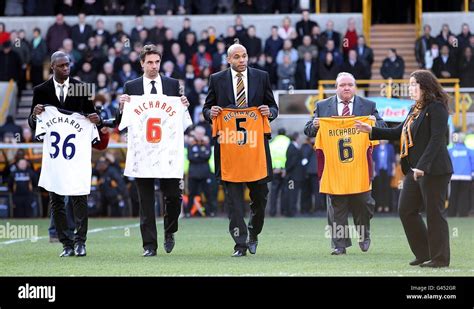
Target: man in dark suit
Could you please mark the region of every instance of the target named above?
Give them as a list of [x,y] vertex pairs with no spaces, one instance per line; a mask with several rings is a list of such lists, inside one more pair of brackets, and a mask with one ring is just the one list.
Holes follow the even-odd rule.
[[286,176],[285,183],[286,181],[286,189],[288,194],[287,203],[288,201],[287,210],[288,210],[287,217],[292,217],[296,214],[297,210],[298,197],[301,190],[303,179],[304,181],[304,169],[302,163],[303,158],[301,148],[301,146],[298,141],[299,137],[299,133],[294,133],[291,137],[291,142],[288,147],[286,154],[287,158],[285,166]]
[[[278,116],[278,107],[274,99],[268,73],[248,67],[248,58],[246,48],[239,44],[232,44],[227,51],[227,60],[231,68],[211,75],[209,82],[209,90],[203,110],[203,114],[206,120],[210,121],[221,113],[223,107],[237,105],[236,102],[243,102],[243,106],[258,106],[260,113],[271,121]],[[235,242],[233,257],[245,256],[248,249],[251,254],[255,254],[258,242],[258,235],[263,228],[265,208],[267,201],[268,190],[267,183],[272,179],[272,166],[268,140],[265,140],[265,146],[268,176],[256,182],[246,183],[250,191],[251,203],[251,216],[248,227],[248,232],[244,219],[243,183],[235,183],[222,181],[224,188],[225,198],[229,205],[230,217],[229,230]],[[220,180],[220,148],[217,142],[215,148],[216,176]],[[242,98],[236,98],[238,81],[243,82],[244,87],[241,93]],[[247,235],[249,238],[247,243]]]
[[[161,60],[161,53],[156,46],[151,44],[144,46],[140,54],[140,60],[144,75],[136,79],[127,82],[124,86],[124,94],[119,97],[119,111],[116,118],[117,126],[120,122],[122,117],[123,105],[130,101],[130,95],[159,94],[171,96],[180,96],[180,86],[178,80],[159,75],[159,71]],[[139,196],[140,218],[140,227],[143,243],[144,252],[143,257],[156,256],[157,244],[157,234],[155,214],[155,209],[154,178],[136,178]],[[178,229],[178,218],[180,214],[182,201],[182,190],[180,184],[182,180],[170,178],[168,179],[160,179],[160,188],[163,194],[165,207],[164,212],[164,231],[165,237],[164,246],[166,253],[171,253],[175,244],[174,234]],[[190,106],[185,96],[181,96],[181,102],[186,106]]]
[[296,66],[295,81],[296,89],[316,89],[318,82],[318,62],[312,58],[312,54],[308,51],[304,53],[304,58],[298,61]]
[[[345,72],[340,72],[336,80],[336,88],[337,95],[316,103],[313,119],[306,123],[304,133],[308,136],[312,137],[316,136],[319,126],[319,118],[323,117],[340,116],[346,115],[363,116],[371,115],[376,121],[376,126],[381,127],[386,127],[385,123],[378,113],[375,102],[363,98],[355,95],[356,87],[356,80],[352,74]],[[339,237],[334,229],[334,225],[342,226],[346,232],[347,220],[347,208],[351,206],[355,225],[363,229],[364,239],[360,240],[359,245],[362,251],[366,252],[369,248],[370,244],[370,219],[373,214],[373,201],[369,191],[364,193],[349,195],[330,195],[327,208],[328,212],[328,223],[331,231],[333,251],[333,255],[346,254],[346,248],[352,245],[349,235],[343,235],[347,237]]]
[[83,12],[78,15],[79,23],[75,25],[71,28],[71,39],[73,40],[75,49],[84,50],[87,46],[87,45],[89,38],[93,36],[94,32],[94,31],[91,25],[87,24],[85,20],[86,16]]
[[[58,51],[51,56],[51,66],[53,73],[53,77],[34,88],[33,99],[31,111],[28,121],[29,126],[34,130],[36,127],[36,116],[42,113],[45,109],[44,104],[51,105],[64,110],[86,114],[90,121],[97,125],[101,123],[101,119],[95,110],[89,94],[80,93],[83,91],[75,91],[81,88],[86,89],[85,84],[69,77],[70,71],[70,61],[65,53]],[[76,232],[74,238],[68,232],[68,227],[65,208],[65,197],[57,194],[53,192],[49,192],[52,216],[58,233],[58,237],[64,248],[61,257],[78,256],[86,256],[85,244],[88,225],[87,206],[87,195],[70,197],[74,210],[74,214],[76,226]]]

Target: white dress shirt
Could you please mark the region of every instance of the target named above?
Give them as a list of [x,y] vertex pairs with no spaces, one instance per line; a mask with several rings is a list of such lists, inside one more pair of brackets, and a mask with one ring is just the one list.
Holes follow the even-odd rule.
[[53,77],[53,81],[55,89],[55,93],[58,99],[58,101],[62,101],[60,100],[60,96],[61,86],[64,86],[63,90],[64,96],[64,102],[66,101],[67,93],[68,95],[69,83],[69,78],[67,78],[63,84],[59,84]]
[[[234,94],[235,104],[237,104],[237,83],[238,79],[237,74],[238,72],[232,69],[231,68],[232,80]],[[249,105],[248,98],[248,69],[242,72],[241,72],[244,85],[246,99],[247,105]]]
[[[342,99],[337,96],[338,103],[337,108],[339,117],[340,116],[342,116],[344,106],[345,106]],[[354,97],[352,97],[349,101],[348,108],[349,106],[350,115],[354,114],[353,113],[353,107]]]
[[[146,78],[148,77],[143,76],[143,84],[144,94],[151,94],[152,86],[152,82],[151,84],[152,79]],[[162,77],[158,76],[154,79],[153,79],[155,82],[155,86],[158,95],[163,95],[163,90],[161,78]]]

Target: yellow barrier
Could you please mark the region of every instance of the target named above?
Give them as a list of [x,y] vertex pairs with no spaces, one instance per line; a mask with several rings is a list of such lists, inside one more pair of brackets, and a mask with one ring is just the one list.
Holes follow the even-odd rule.
[[[464,102],[461,106],[460,86],[459,84],[460,80],[456,78],[452,78],[450,79],[437,79],[442,84],[454,84],[454,101],[455,113],[453,119],[453,123],[456,127],[460,125],[460,121],[459,117],[461,112],[462,129],[463,131],[467,131],[467,125],[466,116],[467,108]],[[383,84],[387,85],[386,92],[386,97],[391,99],[392,95],[393,84],[408,84],[409,80],[407,79],[381,79],[377,80],[357,80],[358,84],[378,85]],[[320,80],[318,88],[318,99],[320,100],[324,99],[325,86],[330,85],[335,87],[336,80]],[[361,89],[369,89],[363,87]]]
[[10,102],[9,99],[14,88],[14,80],[12,79],[10,79],[7,90],[5,96],[0,113],[0,123],[4,124],[5,118],[6,120],[6,115],[5,115],[8,110],[10,106]]

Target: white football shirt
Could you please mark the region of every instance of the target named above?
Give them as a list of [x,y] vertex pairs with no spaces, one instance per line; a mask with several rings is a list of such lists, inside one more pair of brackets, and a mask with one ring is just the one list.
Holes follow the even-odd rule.
[[43,140],[43,151],[41,172],[38,186],[42,187],[49,192],[53,192],[59,195],[70,196],[86,195],[90,194],[92,170],[91,162],[92,150],[92,144],[100,140],[97,128],[91,121],[84,116],[77,113],[67,114],[58,111],[56,107],[52,106],[46,106],[44,112],[37,116],[36,137],[39,140]]
[[193,123],[186,108],[181,102],[180,97],[161,95],[144,95],[142,96],[130,96],[131,101],[124,105],[121,122],[119,126],[119,131],[128,128],[127,143],[128,147],[124,175],[129,177],[144,178],[182,178],[184,173],[184,130]]

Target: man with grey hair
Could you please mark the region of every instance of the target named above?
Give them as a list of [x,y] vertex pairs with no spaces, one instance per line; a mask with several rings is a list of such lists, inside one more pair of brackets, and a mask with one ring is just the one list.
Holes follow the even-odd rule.
[[[239,44],[232,44],[227,51],[227,60],[230,65],[229,69],[211,75],[209,82],[209,90],[203,110],[203,114],[206,120],[210,122],[222,112],[224,107],[240,108],[257,107],[261,115],[272,121],[278,116],[278,107],[274,99],[268,73],[248,67],[248,57],[246,48]],[[222,181],[224,188],[226,202],[229,206],[230,217],[229,231],[235,242],[233,257],[241,257],[246,255],[247,249],[251,254],[255,254],[258,242],[258,236],[263,228],[265,209],[267,202],[268,189],[267,184],[272,178],[272,167],[268,141],[265,137],[264,141],[265,157],[267,165],[266,178],[251,182],[245,182],[250,191],[250,199],[251,217],[247,228],[244,218],[244,182],[233,182],[221,180],[221,157],[219,141],[215,145],[215,166],[216,178]],[[248,162],[250,170],[255,162]]]
[[[48,80],[34,88],[33,99],[30,116],[28,118],[28,124],[33,130],[36,129],[36,117],[45,111],[45,104],[51,105],[64,111],[80,113],[86,115],[91,122],[97,125],[101,124],[101,119],[95,110],[94,105],[91,99],[92,93],[86,93],[82,90],[86,89],[85,84],[70,77],[70,59],[63,51],[57,51],[51,55],[51,68],[53,72],[53,76]],[[86,256],[85,244],[88,226],[87,203],[87,195],[82,195],[70,196],[70,200],[74,208],[74,216],[76,227],[76,232],[73,238],[69,233],[65,209],[65,196],[53,192],[49,192],[52,216],[55,224],[59,239],[63,245],[63,250],[60,257],[81,256]]]
[[[319,128],[319,118],[323,117],[340,116],[370,116],[374,118],[377,127],[386,127],[385,123],[378,113],[375,102],[366,99],[356,95],[356,80],[352,74],[346,72],[342,72],[338,74],[336,81],[336,95],[316,103],[316,107],[314,111],[312,120],[307,122],[304,129],[304,133],[310,137],[315,137]],[[370,219],[373,215],[374,202],[370,191],[362,193],[349,195],[330,195],[328,201],[328,222],[331,232],[332,239],[333,255],[340,255],[346,253],[346,248],[352,245],[350,237],[336,237],[333,227],[336,222],[344,222],[344,229],[347,225],[347,208],[351,207],[356,226],[364,227],[365,238],[359,242],[360,249],[365,252],[369,249],[370,243]]]

